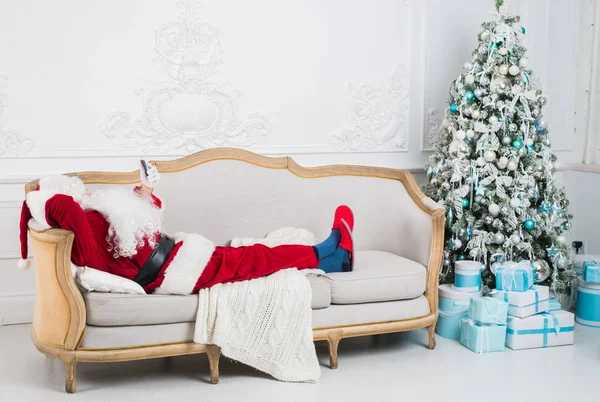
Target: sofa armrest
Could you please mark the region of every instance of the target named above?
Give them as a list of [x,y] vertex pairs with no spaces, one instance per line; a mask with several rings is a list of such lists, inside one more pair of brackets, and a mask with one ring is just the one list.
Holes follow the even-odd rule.
[[[425,294],[429,302],[432,313],[437,313],[438,309],[438,296],[439,276],[441,268],[443,262],[445,217],[446,212],[444,208],[440,206],[435,208],[431,216],[432,220],[432,234],[429,263],[427,269],[426,289]],[[426,198],[423,202],[436,204],[432,199]]]
[[34,225],[30,225],[29,229],[36,272],[36,296],[34,312],[33,329],[37,339],[42,343],[55,346],[67,350],[75,350],[79,344],[84,332],[86,320],[86,311],[83,298],[73,279],[71,268],[71,252],[74,236],[72,232],[61,229],[38,230]]

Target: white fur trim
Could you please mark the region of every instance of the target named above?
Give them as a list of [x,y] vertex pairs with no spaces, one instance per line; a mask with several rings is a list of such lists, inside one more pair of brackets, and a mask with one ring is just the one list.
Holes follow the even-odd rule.
[[184,241],[173,260],[166,269],[164,281],[154,292],[158,294],[191,294],[196,283],[210,259],[216,247],[213,242],[198,234],[181,232],[173,235],[173,239],[177,242]]
[[28,259],[20,259],[17,264],[18,268],[22,270],[26,270],[30,269],[31,265],[31,261]]
[[38,191],[32,191],[27,194],[26,199],[27,206],[29,207],[32,216],[39,225],[43,227],[43,229],[48,229],[52,227],[50,226],[46,220],[46,202],[52,197],[57,194],[55,191],[47,190],[40,190]]

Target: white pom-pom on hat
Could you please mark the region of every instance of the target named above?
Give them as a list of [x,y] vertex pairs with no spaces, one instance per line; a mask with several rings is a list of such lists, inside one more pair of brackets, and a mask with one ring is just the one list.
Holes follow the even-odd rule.
[[22,270],[26,270],[30,269],[31,265],[31,260],[27,259],[20,259],[17,264],[18,268]]

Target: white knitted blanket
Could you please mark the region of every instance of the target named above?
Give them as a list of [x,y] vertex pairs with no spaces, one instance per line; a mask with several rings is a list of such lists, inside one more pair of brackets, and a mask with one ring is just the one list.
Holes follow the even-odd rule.
[[[320,369],[313,342],[311,301],[312,293],[306,274],[308,270],[286,269],[269,276],[252,280],[218,285],[200,291],[194,341],[200,343],[218,345],[224,355],[267,373],[282,381],[309,382],[316,381],[320,375]],[[285,244],[316,244],[317,241],[311,233],[302,229],[284,228],[269,234],[265,239],[234,239],[231,246],[239,246],[260,243],[270,246]]]

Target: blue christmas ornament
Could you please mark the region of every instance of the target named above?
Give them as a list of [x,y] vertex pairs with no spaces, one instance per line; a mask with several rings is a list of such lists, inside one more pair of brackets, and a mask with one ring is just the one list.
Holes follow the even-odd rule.
[[533,152],[535,149],[536,148],[532,145],[528,146],[527,147],[527,151],[529,152]]
[[466,258],[464,254],[461,254],[457,256],[457,260],[461,260],[459,261],[465,260],[465,258]]
[[515,140],[512,143],[513,148],[517,149],[521,149],[523,146],[523,141],[519,139]]
[[531,230],[535,228],[535,223],[532,219],[528,219],[524,222],[524,226],[527,230]]
[[546,249],[548,257],[552,258],[556,256],[560,250],[560,249],[553,244],[551,245],[553,246],[546,248]]
[[465,198],[463,198],[462,201],[462,207],[464,208],[468,208],[469,206],[469,199]]
[[456,104],[452,103],[454,104],[451,104],[449,108],[451,113],[456,113],[458,112],[458,108]]
[[551,203],[547,201],[543,201],[538,208],[538,211],[541,213],[548,213],[552,211],[553,207]]
[[524,34],[526,34],[526,30],[522,25],[521,30],[521,32]]
[[491,52],[495,47],[496,49],[496,44],[497,43],[491,42],[488,48],[489,52]]
[[473,233],[473,224],[469,224],[467,228],[467,239],[470,239],[472,237]]
[[472,143],[473,139],[472,137],[468,137],[464,140],[467,141],[465,142]]
[[465,98],[469,101],[473,100],[475,97],[474,93],[471,91],[466,91],[465,94]]

